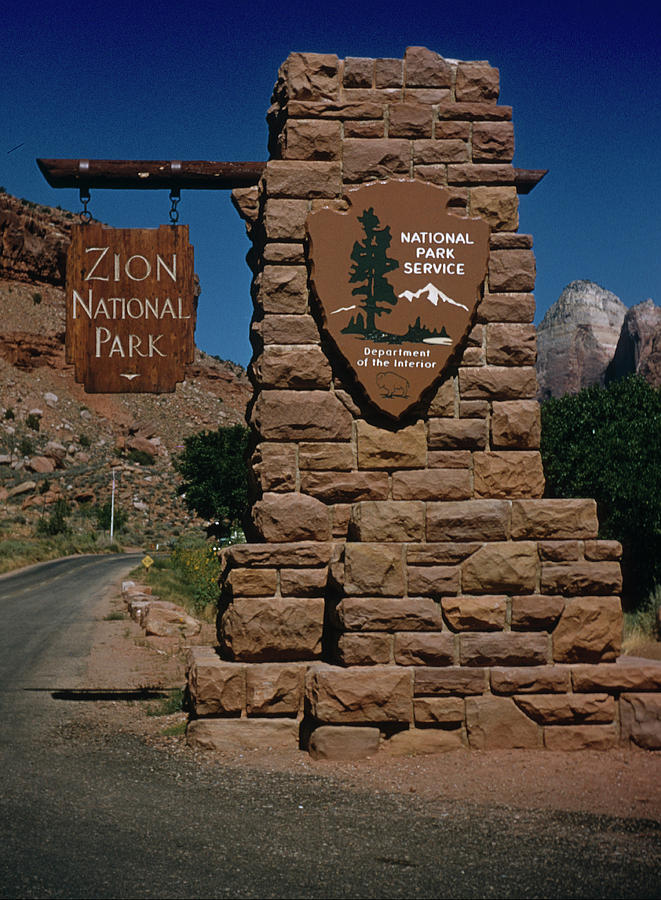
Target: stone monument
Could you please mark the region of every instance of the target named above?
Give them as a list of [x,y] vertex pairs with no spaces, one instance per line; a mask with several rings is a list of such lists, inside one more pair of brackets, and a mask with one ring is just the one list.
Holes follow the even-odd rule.
[[616,663],[622,639],[620,544],[599,539],[595,501],[544,499],[535,362],[534,298],[535,265],[531,236],[519,233],[511,108],[498,104],[499,72],[487,63],[447,60],[426,48],[411,47],[402,59],[337,58],[331,55],[292,53],[281,67],[268,114],[270,158],[258,187],[234,190],[233,199],[252,239],[253,303],[250,425],[253,436],[251,542],[224,550],[217,647],[193,650],[187,679],[192,708],[187,739],[200,747],[299,745],[316,756],[361,756],[385,747],[397,753],[467,748],[609,748],[625,742],[660,746],[661,666]]

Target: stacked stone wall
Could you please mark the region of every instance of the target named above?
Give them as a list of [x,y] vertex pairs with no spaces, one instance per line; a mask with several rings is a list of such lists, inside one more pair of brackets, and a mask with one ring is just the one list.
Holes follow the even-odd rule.
[[[617,664],[621,638],[619,543],[597,540],[596,506],[591,500],[545,500],[535,373],[536,335],[533,324],[535,267],[531,236],[519,234],[511,109],[498,104],[499,73],[486,62],[451,62],[424,48],[409,48],[403,59],[368,59],[294,53],[282,64],[268,116],[271,156],[259,187],[234,191],[234,200],[254,245],[247,259],[253,271],[252,378],[255,391],[248,418],[253,432],[251,543],[226,550],[218,629],[219,653],[193,657],[189,685],[196,717],[188,732],[202,744],[238,716],[245,730],[253,720],[303,720],[317,753],[329,727],[363,726],[358,743],[373,741],[374,726],[402,746],[605,746],[635,738],[633,722],[660,684],[646,669],[639,679]],[[367,182],[391,179],[419,179],[447,188],[454,213],[485,218],[491,228],[488,272],[477,314],[464,347],[433,392],[397,426],[369,406],[322,330],[308,284],[305,222],[322,205],[346,210],[345,192]]]

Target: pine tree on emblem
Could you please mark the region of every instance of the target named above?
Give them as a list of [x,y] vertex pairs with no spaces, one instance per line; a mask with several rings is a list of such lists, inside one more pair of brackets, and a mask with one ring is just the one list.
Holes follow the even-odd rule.
[[364,336],[377,340],[381,333],[375,324],[375,316],[383,314],[388,314],[392,311],[387,305],[393,306],[398,302],[394,290],[386,278],[386,273],[398,268],[400,262],[386,255],[391,242],[390,226],[379,228],[380,223],[371,206],[358,219],[365,233],[365,239],[361,242],[356,241],[351,254],[352,264],[349,282],[360,282],[361,286],[352,289],[352,295],[363,295],[362,307],[365,311],[365,319]]

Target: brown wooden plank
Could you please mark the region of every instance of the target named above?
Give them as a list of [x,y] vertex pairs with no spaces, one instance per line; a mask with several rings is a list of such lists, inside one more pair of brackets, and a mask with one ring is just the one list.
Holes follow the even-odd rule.
[[114,229],[93,222],[73,225],[67,264],[66,304],[66,359],[75,366],[75,378],[91,393],[169,392],[184,378],[185,365],[194,360],[195,303],[193,249],[190,245],[187,226],[163,225],[156,229]]
[[533,189],[542,179],[548,173],[548,169],[529,169],[515,168],[515,182],[518,194],[529,194]]

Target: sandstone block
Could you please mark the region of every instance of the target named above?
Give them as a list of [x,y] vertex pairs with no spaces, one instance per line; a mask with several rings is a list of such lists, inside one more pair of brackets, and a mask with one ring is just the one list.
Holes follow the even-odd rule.
[[432,754],[462,749],[464,745],[460,728],[449,730],[434,728],[417,729],[413,728],[395,733],[384,743],[382,752],[395,756],[411,756],[425,754]]
[[485,750],[502,749],[535,749],[541,746],[541,735],[538,726],[519,709],[511,698],[497,697],[468,697],[466,701],[466,721],[469,745],[473,749]]
[[512,630],[523,630],[536,629],[551,630],[555,625],[564,609],[565,602],[562,596],[536,595],[517,596],[512,597],[511,610],[511,624]]
[[491,323],[487,326],[487,362],[491,365],[501,365],[530,366],[535,365],[537,352],[536,343],[536,330],[533,325],[518,323]]
[[358,121],[345,121],[344,126],[344,138],[383,138],[385,135],[385,123],[383,119],[378,120]]
[[426,566],[418,567],[408,565],[407,570],[408,590],[409,594],[420,594],[424,596],[439,597],[444,594],[453,594],[458,592],[460,588],[460,569],[455,566]]
[[219,640],[225,651],[235,660],[255,662],[315,659],[320,656],[324,614],[324,598],[270,598],[239,598],[233,601],[221,617],[219,625]]
[[155,598],[149,604],[142,618],[141,624],[145,631],[146,635],[165,636],[190,637],[199,633],[201,629],[201,623],[187,613],[184,609],[173,604],[166,603]]
[[451,87],[452,71],[451,64],[438,54],[424,47],[407,47],[404,60],[405,80],[407,87]]
[[499,70],[484,62],[468,62],[460,61],[457,67],[455,94],[457,101],[470,102],[495,101],[499,95]]
[[358,465],[360,469],[396,469],[425,467],[427,458],[427,441],[424,421],[420,421],[413,425],[392,431],[373,426],[362,420],[357,421],[357,445]]
[[262,353],[253,363],[253,371],[259,384],[268,387],[284,389],[305,389],[326,388],[330,386],[331,376],[331,369],[326,357],[318,346],[283,346],[275,345],[265,347]]
[[302,442],[299,447],[299,465],[302,470],[350,471],[353,466],[353,450],[350,443],[322,442]]
[[474,492],[477,497],[512,498],[534,498],[543,496],[545,481],[540,452],[536,451],[519,450],[515,451],[495,450],[488,452],[477,452],[473,454],[474,476]]
[[621,592],[622,582],[620,564],[614,561],[596,562],[578,562],[563,564],[542,564],[541,588],[543,592],[552,593],[561,593],[566,595],[597,594],[609,595]]
[[432,165],[450,162],[464,162],[468,160],[468,145],[465,140],[453,139],[427,140],[422,139],[413,141],[413,159],[414,165]]
[[301,490],[327,503],[351,503],[364,500],[385,500],[388,495],[388,475],[384,472],[366,472],[354,471],[348,472],[332,471],[328,472],[316,471],[302,471],[301,476]]
[[490,674],[492,691],[497,694],[566,693],[571,689],[571,671],[568,666],[540,665],[509,668],[492,668]]
[[352,415],[341,402],[332,393],[324,391],[305,391],[297,392],[275,390],[262,392],[254,405],[251,419],[254,426],[264,440],[284,441],[299,440],[319,440],[323,441],[338,440],[349,440],[351,436]]
[[375,65],[375,86],[378,88],[392,88],[401,86],[403,79],[403,63],[402,59],[396,58],[378,58],[374,61]]
[[491,252],[489,262],[489,291],[494,292],[528,292],[534,289],[536,271],[534,253],[530,250],[497,250]]
[[255,186],[244,188],[236,188],[231,191],[231,200],[233,205],[245,223],[248,230],[256,223],[259,213],[259,189]]
[[585,559],[592,561],[619,561],[622,556],[622,546],[620,542],[613,540],[585,540],[584,553]]
[[597,724],[612,723],[615,717],[615,699],[605,694],[531,694],[516,697],[515,702],[530,718],[543,725],[580,724],[593,723]]
[[465,717],[465,702],[463,698],[423,697],[414,699],[414,719],[417,724],[462,724]]
[[248,569],[234,568],[229,574],[225,582],[229,587],[233,596],[266,596],[274,594],[276,590],[277,575],[276,570],[263,568],[255,569]]
[[299,723],[294,719],[207,719],[189,720],[186,735],[187,743],[192,747],[203,750],[222,753],[234,753],[238,751],[274,749],[298,749]]
[[489,403],[485,400],[466,400],[459,403],[460,418],[467,418],[486,419],[489,413]]
[[308,212],[308,200],[284,199],[269,198],[266,203],[264,220],[266,233],[270,240],[302,240],[306,237],[305,224]]
[[518,542],[496,542],[485,545],[463,563],[462,580],[462,589],[468,593],[508,593],[533,592],[536,586],[538,567],[538,559],[535,543],[527,541]]
[[253,472],[262,490],[266,492],[275,491],[294,491],[296,486],[296,446],[292,444],[282,444],[270,442],[259,444],[251,460]]
[[472,494],[472,482],[470,472],[467,468],[463,469],[450,468],[446,469],[438,468],[434,469],[412,470],[392,473],[392,493],[394,500],[405,500],[410,499],[426,501],[437,500],[459,500],[468,499]]
[[194,654],[188,673],[188,687],[192,706],[197,716],[221,715],[239,715],[245,707],[246,697],[246,666],[236,663],[224,662],[215,654],[202,654],[198,652]]
[[296,160],[272,160],[267,163],[265,175],[267,190],[270,197],[298,198],[302,197],[313,198],[327,198],[339,196],[341,192],[341,170],[338,162],[311,162]]
[[512,122],[476,122],[473,127],[472,136],[472,144],[473,160],[477,162],[482,161],[511,161],[514,154],[514,134]]
[[268,492],[263,495],[262,499],[253,505],[252,516],[255,527],[266,542],[315,540],[324,541],[330,539],[330,523],[328,509],[322,502],[305,494]]
[[409,722],[412,717],[412,679],[410,670],[389,666],[339,668],[320,663],[310,667],[307,673],[305,690],[307,706],[311,715],[320,721],[331,723],[366,722]]
[[392,103],[389,107],[389,138],[431,138],[432,132],[433,109],[428,105],[420,103],[406,102]]
[[538,542],[538,550],[541,559],[557,562],[578,561],[581,555],[581,543],[577,540],[569,540],[565,541],[542,541]]
[[454,638],[449,632],[405,632],[395,634],[394,643],[394,660],[397,665],[406,665],[451,666],[454,662]]
[[432,541],[495,541],[507,539],[509,529],[509,503],[502,500],[474,500],[440,503],[429,503],[427,509],[427,540]]
[[[479,186],[475,185],[470,190],[469,208],[471,216],[478,216],[486,220],[494,231],[508,231],[515,230],[519,224],[517,191],[515,185],[499,186]],[[511,123],[490,123],[489,124],[508,125]]]
[[404,578],[401,549],[380,544],[362,543],[347,543],[345,553],[345,589],[348,594],[356,595],[401,597],[404,593]]
[[490,236],[490,250],[505,249],[532,249],[533,245],[533,240],[532,235],[526,234],[520,234],[517,232],[492,232]]
[[339,726],[322,726],[315,729],[310,738],[308,751],[314,760],[348,760],[365,758],[375,754],[379,751],[380,737],[379,728],[354,726]]
[[454,417],[457,405],[456,400],[456,378],[449,377],[440,384],[430,404],[428,412],[430,417]]
[[327,568],[304,568],[280,569],[280,591],[283,596],[323,596],[327,581]]
[[548,726],[544,728],[544,746],[549,750],[554,751],[607,750],[616,747],[618,743],[618,730],[616,724],[608,724],[604,725],[580,725]]
[[615,660],[620,653],[622,636],[622,615],[619,597],[580,597],[567,599],[565,608],[553,633],[553,657],[556,662],[578,662],[595,663]]
[[536,370],[532,367],[489,366],[465,367],[460,368],[458,373],[460,394],[463,399],[517,400],[535,397],[537,392]]
[[287,93],[289,98],[298,100],[317,99],[323,97],[333,98],[337,96],[339,88],[338,59],[336,55],[328,54],[304,53],[296,52],[289,54],[283,66],[286,82]]
[[352,504],[336,504],[331,508],[332,526],[332,533],[333,537],[340,537],[344,539],[348,538],[348,532],[352,507]]
[[340,625],[344,630],[353,632],[360,631],[440,631],[442,627],[440,607],[431,598],[417,597],[378,597],[374,598],[346,597],[336,607],[335,614]]
[[237,544],[224,549],[222,555],[229,567],[246,567],[251,566],[272,567],[304,567],[327,566],[333,550],[333,544],[314,541],[300,541],[302,542],[259,544]]
[[548,640],[546,634],[536,633],[527,634],[508,632],[497,632],[495,633],[464,633],[459,636],[460,657],[461,665],[472,666],[503,666],[507,667],[528,665],[533,666],[544,665],[548,660]]
[[401,139],[368,139],[350,138],[343,141],[343,174],[345,183],[362,182],[377,179],[383,179],[397,175],[408,176],[410,172],[410,159],[411,151],[409,141]]
[[425,505],[420,501],[407,501],[388,500],[384,501],[365,501],[354,504],[351,518],[350,533],[356,541],[423,541],[425,534]]
[[255,282],[258,289],[258,300],[266,313],[301,314],[307,312],[307,301],[308,297],[306,268],[302,266],[265,266]]
[[492,293],[486,292],[478,307],[478,322],[532,322],[535,314],[535,302],[532,294],[524,293]]
[[246,704],[248,716],[270,715],[275,716],[295,716],[302,710],[304,681],[306,665],[291,663],[265,663],[246,666]]
[[[304,246],[302,242],[290,243],[270,241],[265,244],[263,251],[263,259],[265,264],[280,265],[304,265],[305,261]],[[293,338],[290,334],[283,340],[270,341],[270,343],[313,343],[318,341],[318,332],[315,325],[315,329],[310,339]],[[257,325],[261,323],[253,323],[253,329]]]
[[495,400],[492,407],[491,428],[491,446],[495,449],[511,448],[522,449],[538,449],[540,445],[541,433],[541,421],[539,405],[536,400],[516,400],[500,402]]
[[316,160],[331,161],[339,158],[341,145],[341,125],[339,121],[289,119],[286,124],[284,134],[285,142],[283,157],[289,160]]
[[373,85],[375,62],[373,58],[353,57],[347,57],[344,61],[343,82],[346,87],[364,87],[371,88]]
[[484,595],[475,597],[471,596],[462,595],[442,598],[441,605],[444,617],[451,629],[455,631],[502,631],[505,625],[507,609],[507,597],[500,595]]
[[406,548],[406,561],[408,566],[426,566],[456,564],[467,558],[480,547],[482,543],[460,543],[444,542],[440,543],[408,544]]
[[616,665],[608,663],[593,665],[579,665],[572,667],[571,673],[574,691],[579,692],[589,691],[632,692],[652,691],[661,692],[661,664],[657,661],[630,661],[622,656]]
[[449,451],[429,451],[428,456],[428,468],[455,469],[468,469],[471,467],[472,457],[471,451],[463,450]]
[[476,449],[481,449],[486,446],[487,438],[487,427],[484,421],[477,419],[431,418],[429,422],[429,448],[435,450]]
[[392,634],[384,633],[346,633],[339,636],[337,650],[338,662],[345,666],[390,664],[391,659],[393,638]]
[[661,694],[631,694],[622,694],[619,705],[622,737],[648,750],[661,750]]
[[596,506],[595,500],[571,499],[545,499],[541,500],[515,500],[512,504],[512,538],[517,539],[523,538],[544,540],[555,539],[578,539],[595,537],[598,529]]
[[470,121],[509,121],[512,117],[512,107],[502,106],[489,102],[471,102],[455,101],[457,102],[439,103],[437,111],[437,115],[441,122],[447,120]]
[[487,688],[488,669],[469,669],[461,667],[426,667],[414,669],[414,693],[415,697],[428,695],[437,696],[458,695],[463,696],[484,694]]

